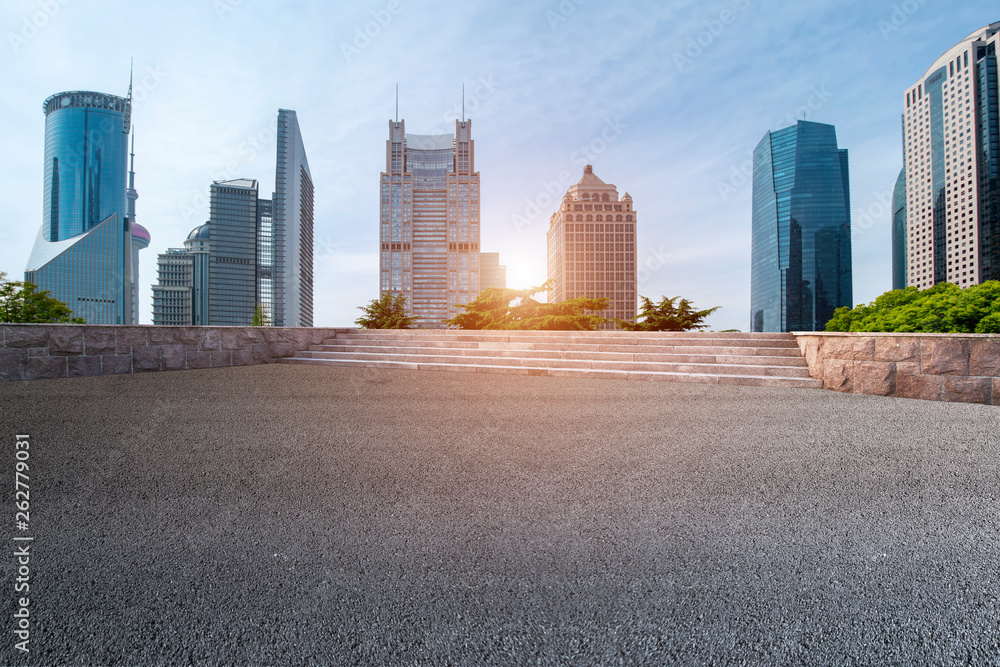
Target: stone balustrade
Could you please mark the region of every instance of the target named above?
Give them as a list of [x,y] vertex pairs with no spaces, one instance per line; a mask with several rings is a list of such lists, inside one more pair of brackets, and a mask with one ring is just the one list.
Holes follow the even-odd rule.
[[966,334],[821,333],[796,333],[797,342],[808,363],[811,376],[823,380],[824,388],[841,392],[940,401],[1000,405],[1000,335]]
[[199,326],[123,326],[56,324],[0,324],[0,381],[8,381],[195,369],[271,363],[333,336],[346,329],[318,328],[229,327]]

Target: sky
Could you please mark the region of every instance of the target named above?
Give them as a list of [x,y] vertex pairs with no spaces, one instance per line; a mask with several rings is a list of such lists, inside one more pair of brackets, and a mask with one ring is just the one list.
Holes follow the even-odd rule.
[[891,288],[890,197],[902,163],[901,122],[904,94],[942,53],[980,27],[1000,19],[997,0],[806,0],[794,3],[762,0],[676,1],[515,0],[506,2],[201,0],[142,3],[102,0],[5,0],[0,11],[0,115],[0,207],[0,271],[20,280],[42,219],[43,101],[55,93],[80,89],[126,95],[130,59],[134,59],[137,221],[150,231],[152,244],[140,254],[140,323],[150,323],[157,254],[181,245],[189,232],[208,218],[208,188],[213,179],[255,178],[266,199],[274,188],[277,109],[296,109],[315,186],[315,326],[351,326],[360,306],[377,297],[379,174],[385,169],[385,144],[399,86],[399,116],[414,134],[450,133],[462,112],[462,85],[482,184],[482,252],[499,252],[512,288],[532,287],[545,281],[547,219],[588,162],[600,178],[631,194],[638,213],[638,293],[653,298],[683,296],[700,308],[722,307],[707,320],[711,329],[749,329],[751,209],[750,155],[765,134],[802,119],[836,125],[840,147],[849,150],[852,204],[854,302],[868,302]]

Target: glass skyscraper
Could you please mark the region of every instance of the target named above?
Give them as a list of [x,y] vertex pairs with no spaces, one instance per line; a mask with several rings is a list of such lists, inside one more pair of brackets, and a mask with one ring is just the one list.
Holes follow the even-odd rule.
[[418,328],[443,328],[442,321],[459,312],[459,306],[473,300],[480,290],[480,176],[474,165],[474,143],[471,139],[471,120],[456,121],[455,134],[429,135],[406,134],[404,121],[390,121],[386,153],[386,171],[381,174],[380,239],[380,294],[405,295],[409,313],[416,318]]
[[277,132],[277,155],[274,199],[262,211],[261,263],[260,300],[265,306],[274,326],[313,327],[313,283],[314,187],[295,110],[279,109]]
[[1000,44],[1000,21],[971,34],[939,58],[916,83],[905,92],[903,137],[905,161],[906,224],[905,251],[906,284],[924,289],[945,281],[964,287],[1000,278],[1000,120],[997,55]]
[[754,151],[753,180],[751,305],[751,332],[823,331],[836,307],[853,307],[849,178],[847,150],[838,148],[835,127],[800,120],[796,125],[767,134]]
[[907,266],[906,249],[906,175],[905,168],[900,172],[894,188],[892,200],[892,226],[891,231],[892,253],[892,290],[902,289],[906,287]]
[[[131,126],[131,99],[97,92],[77,91],[53,95],[44,102],[45,142],[42,225],[26,267],[25,278],[69,306],[74,314],[93,324],[130,324],[135,322],[137,311],[134,285],[137,257],[133,252],[133,228],[126,207],[126,179],[128,142]],[[148,245],[148,234],[141,230],[138,235],[139,246]]]
[[252,324],[257,302],[257,277],[258,181],[250,179],[227,180],[212,183],[210,197],[210,219],[211,239],[208,270],[208,324],[215,326],[248,326]]

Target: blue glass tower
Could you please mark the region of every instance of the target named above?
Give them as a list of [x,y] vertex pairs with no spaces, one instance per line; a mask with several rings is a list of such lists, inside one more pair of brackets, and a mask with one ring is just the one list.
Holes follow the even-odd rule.
[[68,305],[76,315],[93,324],[129,324],[135,321],[132,234],[131,221],[126,214],[126,181],[128,144],[131,122],[131,99],[95,92],[77,91],[53,95],[45,101],[43,108],[46,116],[44,169],[43,222],[25,271],[25,280],[34,283]]
[[751,298],[751,331],[758,332],[823,331],[838,306],[853,306],[848,150],[838,148],[835,128],[830,125],[800,121],[795,125],[766,135],[754,151]]
[[901,171],[894,188],[892,200],[892,227],[891,231],[892,253],[892,290],[902,289],[906,287],[907,268],[906,245],[907,231],[906,208],[906,172],[905,167]]

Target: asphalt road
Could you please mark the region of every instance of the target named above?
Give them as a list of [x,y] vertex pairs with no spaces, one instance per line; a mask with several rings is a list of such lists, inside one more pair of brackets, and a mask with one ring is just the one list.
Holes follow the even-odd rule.
[[[339,665],[1000,664],[1000,408],[844,395],[821,391],[277,365],[0,385],[0,436],[8,546],[0,582],[0,660],[9,665]],[[16,536],[34,536],[30,546],[30,654],[15,650],[17,549]],[[30,434],[30,528],[14,530],[15,435]]]

